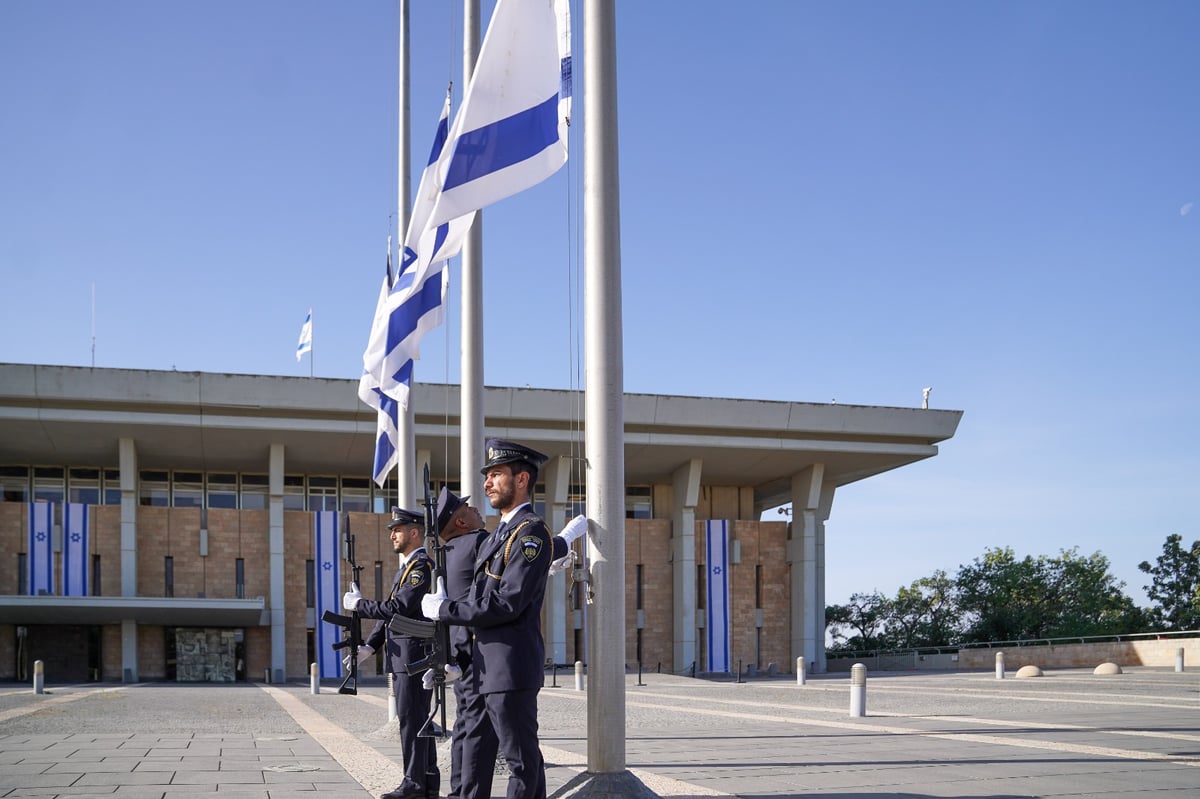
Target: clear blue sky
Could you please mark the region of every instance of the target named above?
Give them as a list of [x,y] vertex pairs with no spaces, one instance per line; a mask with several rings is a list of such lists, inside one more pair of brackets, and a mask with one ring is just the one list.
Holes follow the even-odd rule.
[[[1011,546],[1019,556],[1101,551],[1141,604],[1139,561],[1156,558],[1168,533],[1200,538],[1200,311],[1200,4],[1192,2],[818,3],[785,0],[747,4],[627,2],[617,8],[625,380],[626,391],[914,407],[930,385],[932,406],[966,411],[957,434],[934,459],[839,490],[827,531],[827,601],[844,602],[853,591],[894,591],[940,568],[952,574],[990,547]],[[397,2],[266,1],[185,3],[65,1],[0,3],[0,361],[81,365],[92,363],[92,288],[95,284],[96,366],[307,376],[292,354],[307,308],[314,307],[316,376],[357,378],[397,204]],[[554,179],[484,212],[486,383],[575,388],[580,337],[573,277],[580,274],[580,147]],[[413,157],[423,162],[448,79],[461,99],[461,2],[412,0]],[[449,323],[427,339],[417,377],[436,382],[458,381],[456,264]],[[577,58],[583,12],[575,6]]]

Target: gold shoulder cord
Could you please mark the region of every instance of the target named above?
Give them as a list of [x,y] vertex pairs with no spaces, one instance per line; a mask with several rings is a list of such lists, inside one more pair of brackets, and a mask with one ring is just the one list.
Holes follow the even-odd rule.
[[[516,526],[506,540],[502,561],[502,568],[507,565],[511,550],[519,532],[525,527],[531,524],[532,520],[528,519]],[[488,576],[494,579],[501,579],[501,575],[492,572],[485,565],[485,571]]]
[[416,563],[417,558],[412,558],[406,566],[399,581],[395,583],[389,595],[389,600],[394,599],[395,591],[398,587],[404,585]]

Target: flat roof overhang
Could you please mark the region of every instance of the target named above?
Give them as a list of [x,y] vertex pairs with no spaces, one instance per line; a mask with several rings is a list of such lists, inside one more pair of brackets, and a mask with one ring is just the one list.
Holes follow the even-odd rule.
[[[119,438],[135,440],[138,469],[267,472],[271,445],[284,446],[287,474],[368,476],[376,431],[376,414],[357,398],[357,380],[0,364],[0,462],[116,467]],[[626,394],[623,407],[625,484],[669,483],[675,471],[699,459],[703,485],[752,486],[760,511],[790,501],[791,477],[821,463],[826,481],[838,487],[937,455],[937,444],[954,436],[963,412],[952,410],[637,394]],[[520,440],[550,455],[581,459],[586,419],[580,418],[583,401],[579,391],[488,386],[484,398],[486,435]],[[417,383],[414,389],[416,449],[429,453],[431,473],[453,480],[460,472],[459,386]]]
[[50,596],[8,596],[0,596],[0,623],[22,625],[61,624],[102,625],[131,621],[142,624],[176,627],[246,627],[269,626],[270,620],[264,597],[241,599],[88,596],[84,597]]

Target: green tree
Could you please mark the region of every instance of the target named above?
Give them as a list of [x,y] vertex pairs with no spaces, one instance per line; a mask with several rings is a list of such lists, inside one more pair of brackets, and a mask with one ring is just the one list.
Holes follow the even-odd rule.
[[1164,543],[1162,554],[1157,558],[1154,566],[1145,560],[1137,567],[1152,578],[1151,584],[1144,587],[1150,599],[1157,603],[1150,609],[1151,623],[1157,630],[1200,630],[1200,541],[1194,541],[1189,549],[1182,546],[1182,535],[1170,534]]
[[846,605],[826,606],[826,626],[832,641],[831,650],[862,650],[883,648],[886,644],[884,636],[884,621],[889,612],[889,600],[877,591],[870,594],[854,593]]
[[895,599],[891,601],[891,613],[887,621],[890,643],[892,647],[901,649],[949,645],[955,642],[958,636],[958,612],[955,583],[943,570],[937,570],[933,576],[919,579],[906,588],[900,588]]
[[1058,556],[1017,559],[1010,548],[987,550],[983,557],[960,569],[956,582],[959,604],[966,621],[965,641],[998,641],[1125,633],[1143,628],[1143,616],[1123,591],[1124,585],[1108,573],[1109,561],[1098,552],[1086,557],[1079,556],[1077,548],[1061,551]]

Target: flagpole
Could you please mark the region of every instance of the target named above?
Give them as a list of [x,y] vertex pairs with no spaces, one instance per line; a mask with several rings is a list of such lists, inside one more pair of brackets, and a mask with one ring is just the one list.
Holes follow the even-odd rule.
[[[310,343],[310,348],[308,353],[310,357],[310,379],[314,377],[315,365],[315,349],[312,343]],[[310,324],[312,319],[312,312],[310,308],[309,314]]]
[[95,347],[96,343],[95,328],[95,281],[92,282],[91,313],[91,367],[95,368]]
[[[484,424],[483,311],[482,240],[483,212],[478,211],[463,244],[461,262],[462,288],[460,419],[460,495],[483,497],[482,457],[485,437]],[[480,48],[480,0],[464,0],[463,53],[463,85],[468,86],[479,56]]]
[[[586,505],[592,524],[589,537],[588,560],[595,597],[587,631],[589,658],[587,708],[588,773],[614,775],[625,771],[625,648],[612,643],[625,641],[625,534],[623,426],[623,358],[618,166],[615,16],[614,3],[584,0],[584,177],[585,343],[586,374],[585,401]],[[624,780],[635,780],[626,772]]]
[[[411,214],[411,161],[410,110],[411,102],[410,79],[410,33],[408,0],[399,0],[399,88],[398,105],[399,109],[398,156],[398,240],[403,248]],[[406,408],[402,407],[397,415],[397,502],[400,508],[416,509],[416,482],[415,409],[414,394],[416,381],[414,376],[409,385],[409,397]],[[397,260],[397,264],[404,264],[402,257]]]

